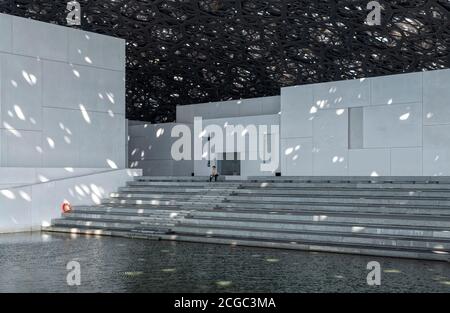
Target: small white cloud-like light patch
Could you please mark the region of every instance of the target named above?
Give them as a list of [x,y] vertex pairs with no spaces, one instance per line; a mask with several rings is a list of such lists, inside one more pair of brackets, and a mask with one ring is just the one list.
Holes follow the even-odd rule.
[[103,100],[104,98],[104,96],[100,93],[98,93],[99,98]]
[[37,124],[36,120],[32,117],[30,117],[29,120],[33,125],[36,125]]
[[310,110],[310,114],[314,114],[317,113],[318,110],[316,106],[312,106]]
[[157,138],[161,137],[164,133],[164,129],[163,128],[159,128],[157,131],[156,136]]
[[117,164],[113,161],[109,159],[106,160],[106,161],[109,167],[113,169],[118,169],[118,168]]
[[72,173],[74,172],[74,168],[68,167],[64,168],[65,171]]
[[365,228],[366,227],[353,226],[352,228],[352,232],[362,232]]
[[298,145],[295,147],[295,151],[296,151],[300,150],[301,146],[302,145]]
[[75,189],[76,193],[84,197],[85,195],[85,194],[81,187],[77,185],[76,187],[75,185]]
[[373,177],[377,177],[380,175],[375,171],[373,171],[370,176]]
[[87,63],[92,64],[92,61],[87,55],[84,59]]
[[5,121],[3,124],[4,128],[6,128],[6,130],[15,136],[15,137],[20,138],[22,137],[21,133],[13,127],[7,123]]
[[113,104],[115,103],[114,94],[112,93],[107,93],[108,100]]
[[113,111],[111,110],[109,110],[107,111],[109,116],[112,117],[116,116],[115,115]]
[[434,114],[430,112],[428,113],[427,113],[426,117],[428,118],[426,119],[431,119],[434,115]]
[[206,134],[206,130],[202,131],[199,135],[199,138],[201,138],[205,136]]
[[43,153],[43,149],[39,146],[35,146],[37,147],[35,148],[38,153],[42,154]]
[[80,110],[85,121],[89,124],[91,123],[91,120],[89,115],[84,105],[82,104],[79,105],[80,109]]
[[18,83],[14,80],[11,80],[11,83],[13,87],[17,88],[18,87]]
[[38,179],[39,181],[44,183],[49,181],[50,180],[46,177],[42,175],[38,175]]
[[133,156],[137,153],[138,149],[136,148],[132,151],[131,155]]
[[93,193],[91,194],[91,198],[94,203],[94,204],[99,205],[101,204],[101,200],[100,197]]
[[392,98],[388,100],[387,104],[389,104],[389,105],[393,103],[393,99]]
[[74,75],[78,78],[80,78],[80,74],[78,70],[74,69],[72,71]]
[[248,133],[248,129],[247,128],[245,129],[244,130],[241,135],[244,136]]
[[339,161],[339,157],[338,156],[334,156],[332,160],[333,163],[337,163]]
[[410,113],[406,113],[402,115],[398,118],[402,121],[405,121],[409,119],[410,115]]
[[90,36],[87,34],[85,34],[85,38],[88,40],[90,40]]
[[285,155],[289,155],[293,153],[294,152],[294,148],[291,147],[291,148],[286,149],[285,151]]
[[12,191],[8,190],[1,190],[0,193],[1,194],[5,197],[12,200],[16,198],[14,193]]
[[339,116],[343,114],[344,114],[345,110],[346,109],[338,109],[337,111],[336,109],[336,114]]
[[14,117],[14,115],[12,111],[8,110],[8,114],[10,117]]
[[19,119],[23,121],[27,119],[26,118],[22,110],[18,105],[14,105],[14,110],[16,114],[16,115]]
[[434,160],[436,162],[441,158],[439,157],[441,156],[437,155]]
[[31,202],[31,198],[29,194],[21,190],[20,192],[19,190],[19,194],[21,198],[28,202]]
[[51,223],[47,221],[42,221],[41,226],[44,227],[50,227],[51,225]]
[[23,78],[27,81],[28,84],[33,86],[34,85],[37,83],[37,79],[35,75],[28,73],[24,70],[22,70],[22,74]]
[[300,156],[296,155],[291,159],[294,161],[298,159],[299,157]]
[[64,140],[67,144],[71,144],[71,140],[68,136],[64,136]]
[[50,148],[54,149],[55,147],[55,143],[53,139],[49,137],[46,138],[48,144],[50,147]]
[[202,158],[206,158],[208,156],[208,152],[204,152],[202,156]]

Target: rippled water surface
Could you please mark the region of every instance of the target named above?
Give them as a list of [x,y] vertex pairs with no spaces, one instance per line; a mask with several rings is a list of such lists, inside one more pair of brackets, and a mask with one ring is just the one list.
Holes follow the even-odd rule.
[[[124,239],[120,238],[72,236],[68,235],[32,233],[33,234],[0,235],[0,292],[450,292],[450,263],[374,257],[239,247],[217,245]],[[366,266],[369,261],[379,261],[382,267],[382,285],[377,287],[367,286],[366,279],[368,272]],[[68,287],[66,280],[66,264],[73,260],[78,261],[81,266],[81,287]]]

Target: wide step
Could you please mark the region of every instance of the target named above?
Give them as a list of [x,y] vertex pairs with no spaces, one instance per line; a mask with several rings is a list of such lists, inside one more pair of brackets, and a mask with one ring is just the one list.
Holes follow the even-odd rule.
[[210,183],[207,177],[137,177],[96,206],[75,206],[73,211],[52,222],[52,226],[45,230],[75,233],[96,234],[137,238],[176,240],[246,245],[253,246],[405,257],[446,261],[450,261],[450,177],[251,177],[247,180],[223,180]]

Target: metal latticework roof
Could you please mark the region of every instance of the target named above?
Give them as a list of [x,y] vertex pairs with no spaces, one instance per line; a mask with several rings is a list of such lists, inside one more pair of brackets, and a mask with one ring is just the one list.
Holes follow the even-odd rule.
[[[369,0],[149,0],[103,0],[87,1],[79,0],[82,10],[82,29],[127,39],[127,118],[159,122],[173,121],[176,105],[265,96],[279,94],[280,87],[294,85],[443,68],[448,68],[450,63],[450,0],[403,0],[379,1],[383,7],[381,26],[369,26],[364,22],[369,12],[366,7]],[[66,1],[42,0],[0,0],[0,12],[66,25]]]

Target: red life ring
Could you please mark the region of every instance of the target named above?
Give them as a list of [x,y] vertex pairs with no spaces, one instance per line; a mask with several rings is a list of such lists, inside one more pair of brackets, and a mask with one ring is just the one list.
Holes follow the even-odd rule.
[[64,202],[61,207],[63,213],[70,213],[72,211],[72,207],[70,203],[66,202]]

